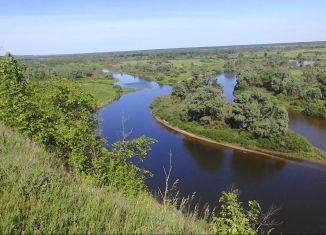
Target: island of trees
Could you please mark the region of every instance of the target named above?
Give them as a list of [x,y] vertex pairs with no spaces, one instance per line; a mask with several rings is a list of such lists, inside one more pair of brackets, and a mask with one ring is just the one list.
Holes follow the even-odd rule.
[[306,139],[288,129],[288,114],[286,109],[276,99],[272,99],[268,96],[256,89],[237,89],[235,99],[232,104],[228,104],[225,99],[222,88],[216,81],[216,79],[198,79],[194,78],[176,84],[173,88],[171,95],[157,98],[152,105],[154,115],[166,121],[170,124],[181,129],[216,141],[222,143],[229,143],[251,149],[282,156],[289,156],[302,157],[314,159],[325,160],[325,153],[312,146]]

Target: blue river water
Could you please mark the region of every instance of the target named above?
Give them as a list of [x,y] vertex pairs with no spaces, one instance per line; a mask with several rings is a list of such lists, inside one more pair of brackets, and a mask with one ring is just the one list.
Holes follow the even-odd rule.
[[[289,161],[276,158],[265,157],[255,154],[243,152],[224,147],[215,147],[188,138],[165,128],[158,123],[153,118],[149,107],[154,98],[171,93],[171,87],[166,85],[160,86],[155,82],[151,82],[124,74],[114,74],[120,86],[140,89],[134,92],[125,94],[120,98],[97,111],[101,122],[100,127],[102,135],[111,143],[121,139],[121,116],[127,117],[126,128],[132,132],[130,138],[135,138],[143,135],[157,139],[157,143],[153,145],[151,150],[144,162],[138,164],[152,172],[155,175],[146,182],[150,191],[154,192],[164,187],[164,175],[163,166],[168,167],[169,163],[169,153],[172,152],[172,181],[179,179],[178,189],[183,197],[194,193],[201,204],[208,203],[213,207],[218,205],[218,198],[221,192],[233,186],[240,189],[242,193],[240,199],[244,201],[255,199],[260,202],[265,211],[273,204],[281,208],[276,217],[278,221],[283,221],[282,225],[278,226],[274,232],[279,233],[326,233],[326,166],[305,161]],[[229,76],[218,80],[225,79],[230,83],[235,83]],[[227,100],[232,103],[231,98]],[[225,93],[230,92],[225,89]]]

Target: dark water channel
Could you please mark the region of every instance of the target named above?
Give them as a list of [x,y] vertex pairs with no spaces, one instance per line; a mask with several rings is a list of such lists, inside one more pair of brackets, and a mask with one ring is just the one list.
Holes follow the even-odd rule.
[[[282,208],[276,218],[284,223],[273,232],[294,233],[326,233],[326,166],[302,161],[287,161],[273,158],[269,158],[250,153],[246,153],[223,147],[218,148],[186,138],[182,135],[166,129],[156,122],[151,115],[149,105],[155,97],[171,93],[171,86],[160,86],[156,83],[146,81],[124,74],[114,74],[120,86],[145,89],[123,95],[120,99],[100,109],[99,114],[102,120],[101,126],[102,134],[111,143],[121,139],[121,119],[122,115],[128,118],[126,125],[127,129],[132,130],[131,138],[143,135],[157,139],[157,143],[152,146],[152,150],[141,166],[150,170],[155,175],[147,181],[148,188],[153,192],[164,185],[164,177],[163,166],[168,167],[170,150],[172,154],[172,163],[173,167],[172,180],[180,179],[179,190],[183,196],[196,192],[197,197],[202,203],[207,202],[212,206],[216,206],[220,192],[234,186],[241,190],[241,200],[257,199],[266,210],[272,203]],[[232,85],[232,78],[226,78]],[[229,96],[228,101],[232,101]]]

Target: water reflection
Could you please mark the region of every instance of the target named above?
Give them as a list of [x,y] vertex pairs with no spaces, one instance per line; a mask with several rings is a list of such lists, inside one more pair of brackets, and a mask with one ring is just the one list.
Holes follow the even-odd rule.
[[131,75],[120,73],[114,73],[113,75],[117,80],[118,78],[117,85],[118,85],[122,87],[135,89],[154,88],[158,87],[158,85],[156,82],[152,81],[148,81],[140,79],[137,77]]
[[258,182],[263,180],[267,177],[269,177],[276,174],[282,170],[287,163],[284,161],[276,161],[268,157],[261,156],[257,157],[249,153],[245,154],[246,153],[236,152],[233,156],[231,161],[232,167],[235,171],[234,170],[237,180],[242,181]]
[[195,162],[198,167],[202,170],[208,172],[213,173],[216,171],[223,165],[224,161],[223,153],[218,152],[216,149],[210,147],[206,147],[202,145],[198,144],[199,143],[188,138],[184,138],[183,141],[183,145],[186,149],[191,157]]

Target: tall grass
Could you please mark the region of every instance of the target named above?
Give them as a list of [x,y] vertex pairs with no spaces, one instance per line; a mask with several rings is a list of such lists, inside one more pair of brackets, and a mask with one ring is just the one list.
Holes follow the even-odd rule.
[[85,177],[67,173],[62,164],[40,146],[11,131],[0,123],[0,233],[76,233],[80,234],[89,233],[97,234],[102,233],[186,233],[205,233],[209,230],[206,222],[196,220],[194,217],[186,217],[179,211],[172,207],[164,208],[148,194],[144,193],[136,197],[128,197],[107,187],[99,188],[93,185],[91,181]]

